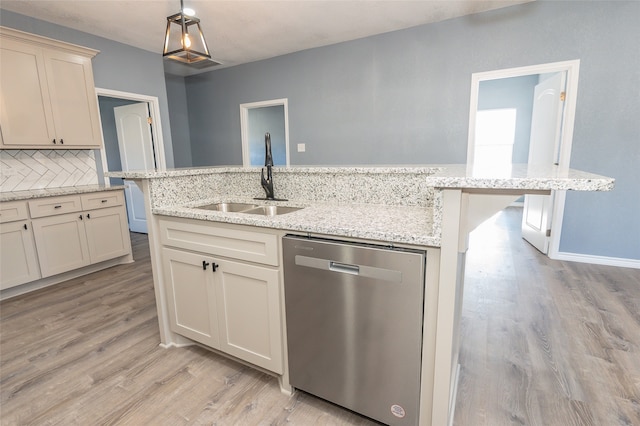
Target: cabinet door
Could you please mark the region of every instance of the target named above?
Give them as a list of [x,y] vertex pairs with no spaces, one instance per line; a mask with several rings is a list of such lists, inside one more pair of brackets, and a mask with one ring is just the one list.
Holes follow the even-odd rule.
[[126,213],[123,207],[113,207],[102,209],[89,211],[85,213],[85,227],[87,240],[91,263],[96,263],[129,254],[130,250],[130,240],[128,230]]
[[[162,248],[163,270],[169,314],[170,324],[172,331],[216,349],[219,349],[219,342],[218,321],[216,313],[216,298],[212,272],[211,259],[202,255],[166,248]],[[208,263],[205,270],[202,262]]]
[[32,221],[33,229],[42,277],[46,277],[82,267],[89,264],[90,260],[83,217],[82,213],[71,213],[67,214],[36,219]]
[[56,137],[45,69],[45,62],[42,49],[35,46],[6,39],[0,39],[1,44],[0,77],[0,122],[3,143],[17,149],[24,145],[52,145],[53,139]]
[[5,223],[0,225],[0,290],[2,290],[35,280],[40,278],[40,271],[38,267],[38,260],[35,249],[32,230],[29,221],[20,221],[18,222]]
[[45,53],[47,76],[56,133],[58,140],[58,147],[64,147],[71,148],[79,146],[100,146],[100,133],[98,121],[97,100],[93,80],[90,58],[53,50],[46,49]]
[[277,269],[220,259],[215,259],[218,267],[215,273],[218,307],[218,319],[220,326],[220,350],[256,365],[279,374],[283,373],[279,273]]

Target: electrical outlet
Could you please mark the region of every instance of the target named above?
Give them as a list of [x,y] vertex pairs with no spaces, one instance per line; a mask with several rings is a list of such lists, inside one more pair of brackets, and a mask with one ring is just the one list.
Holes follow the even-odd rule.
[[297,152],[304,152],[306,151],[306,147],[304,143],[298,143],[297,146]]

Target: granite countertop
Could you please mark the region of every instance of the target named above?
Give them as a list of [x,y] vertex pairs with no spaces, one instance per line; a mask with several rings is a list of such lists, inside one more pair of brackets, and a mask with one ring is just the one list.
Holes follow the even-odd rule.
[[[421,166],[320,166],[289,166],[291,167],[273,166],[273,173],[289,173],[293,174],[300,173],[325,174],[371,174],[382,173],[386,174],[421,173],[427,175],[432,173],[441,169],[440,165],[425,165]],[[159,170],[148,170],[120,171],[106,172],[104,176],[129,179],[144,179],[170,177],[193,176],[216,173],[260,173],[261,167],[226,166],[210,166],[206,167],[182,168]]]
[[[614,180],[606,177],[556,166],[542,167],[532,167],[525,164],[514,164],[504,169],[481,169],[463,165],[454,165],[346,167],[274,167],[274,176],[313,176],[325,184],[327,178],[333,178],[337,182],[350,175],[361,183],[351,189],[362,192],[361,182],[356,177],[368,174],[381,176],[394,175],[405,181],[403,175],[417,177],[414,183],[436,191],[429,205],[385,205],[385,197],[373,199],[374,203],[312,201],[301,204],[294,199],[289,202],[276,204],[305,207],[297,211],[272,217],[252,214],[211,211],[194,208],[201,205],[219,202],[248,202],[256,204],[275,204],[271,202],[257,202],[252,199],[243,199],[220,195],[217,199],[204,199],[158,205],[151,210],[155,214],[318,234],[366,239],[388,243],[397,243],[439,247],[441,242],[441,219],[442,209],[440,191],[447,189],[458,189],[489,194],[501,192],[510,194],[554,190],[605,191],[613,189]],[[113,172],[108,176],[132,179],[153,179],[195,177],[216,174],[229,174],[241,177],[243,173],[259,173],[261,168],[227,167],[205,167],[197,168],[154,171]],[[314,190],[302,186],[299,190]],[[241,178],[232,182],[242,182]]]
[[[375,240],[385,243],[401,243],[414,245],[439,247],[440,243],[439,227],[434,230],[433,207],[392,206],[369,204],[338,204],[316,203],[306,205],[294,202],[270,202],[247,199],[226,199],[212,199],[181,205],[154,208],[152,213],[161,215],[271,228],[291,231]],[[228,202],[241,202],[258,204],[283,205],[298,207],[304,207],[300,210],[276,216],[266,216],[243,213],[222,212],[199,209],[194,207],[223,201]]]
[[73,195],[78,194],[104,191],[119,190],[125,187],[121,185],[104,186],[106,185],[85,185],[82,186],[50,188],[30,190],[7,192],[0,192],[0,201],[3,202],[31,199],[54,196]]
[[481,189],[498,190],[503,189],[526,190],[566,190],[589,191],[611,191],[614,186],[614,179],[603,176],[577,170],[564,168],[552,165],[546,166],[532,166],[525,164],[513,164],[508,167],[502,168],[493,167],[489,168],[475,167],[471,165],[458,164],[441,166],[440,170],[426,177],[427,184],[436,188],[447,189]]

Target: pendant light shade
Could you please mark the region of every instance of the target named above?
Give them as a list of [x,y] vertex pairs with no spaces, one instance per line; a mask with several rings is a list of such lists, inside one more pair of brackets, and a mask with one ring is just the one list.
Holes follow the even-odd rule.
[[211,58],[200,24],[200,20],[194,16],[189,16],[184,13],[183,1],[181,0],[181,9],[179,13],[167,17],[167,25],[163,52],[163,56],[173,60],[189,64],[200,62]]

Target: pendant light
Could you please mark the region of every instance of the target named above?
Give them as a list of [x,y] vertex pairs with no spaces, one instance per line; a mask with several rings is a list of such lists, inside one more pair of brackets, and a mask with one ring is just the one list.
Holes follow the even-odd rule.
[[179,13],[167,17],[167,23],[163,54],[164,57],[184,63],[191,64],[210,59],[211,58],[200,24],[200,20],[194,16],[187,14],[189,10],[184,8],[183,4],[183,0],[180,1],[181,8]]

